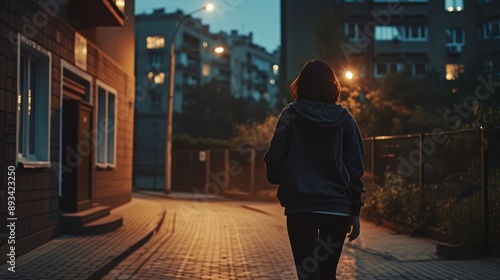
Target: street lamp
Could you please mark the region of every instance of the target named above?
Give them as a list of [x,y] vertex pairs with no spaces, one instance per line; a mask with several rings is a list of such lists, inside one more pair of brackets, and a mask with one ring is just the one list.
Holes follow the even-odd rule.
[[171,185],[172,171],[171,167],[172,157],[172,137],[173,115],[173,107],[174,85],[175,61],[175,39],[178,32],[183,22],[192,15],[197,12],[205,10],[210,12],[214,10],[215,6],[208,2],[205,6],[183,16],[183,17],[179,22],[176,27],[171,40],[170,51],[170,68],[169,85],[169,89],[167,101],[167,127],[165,161],[165,193],[170,193],[171,189]]
[[346,71],[345,74],[346,78],[350,80],[353,79],[353,73],[350,71]]

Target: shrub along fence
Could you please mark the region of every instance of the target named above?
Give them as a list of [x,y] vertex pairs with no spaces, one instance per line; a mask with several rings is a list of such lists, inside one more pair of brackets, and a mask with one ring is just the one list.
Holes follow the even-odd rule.
[[366,171],[365,181],[368,190],[365,199],[366,206],[362,214],[376,220],[390,221],[402,226],[409,231],[423,230],[456,243],[466,242],[481,246],[500,246],[500,128],[487,131],[481,129],[399,136],[364,138],[366,153],[365,163]]

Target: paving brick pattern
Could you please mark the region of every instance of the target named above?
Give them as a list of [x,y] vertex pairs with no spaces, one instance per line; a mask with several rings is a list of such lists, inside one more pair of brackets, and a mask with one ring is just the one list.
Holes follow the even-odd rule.
[[[103,279],[296,279],[290,247],[288,242],[282,208],[273,203],[227,202],[196,203],[186,200],[166,200],[168,212],[165,225],[146,250],[138,251],[119,265]],[[337,275],[339,279],[500,279],[500,259],[492,258],[475,260],[455,261],[442,260],[435,255],[434,243],[429,240],[412,238],[404,235],[395,235],[388,230],[365,221],[362,226],[363,234],[357,241],[345,244]]]
[[145,238],[155,229],[165,212],[162,204],[149,201],[143,198],[136,197],[130,203],[112,210],[111,214],[123,215],[123,226],[113,232],[95,236],[82,236],[62,235],[25,255],[20,257],[16,261],[15,273],[8,271],[6,265],[0,266],[0,279],[84,279],[95,278],[95,273],[113,261],[129,248]]
[[[112,233],[89,237],[61,236],[17,260],[16,273],[8,273],[6,265],[0,266],[0,279],[95,279],[95,273],[108,264],[113,263],[117,257],[153,230],[158,225],[165,210],[166,214],[160,230],[146,243],[123,260],[102,279],[285,279],[296,279],[292,256],[287,236],[283,211],[277,204],[215,200],[208,202],[196,202],[185,197],[181,199],[167,199],[160,197],[146,197],[135,195],[133,202],[114,210],[124,216],[124,226]],[[428,240],[411,238],[404,235],[396,235],[385,229],[363,221],[362,234],[357,241],[345,244],[337,275],[338,279],[441,279],[445,280],[480,279],[500,279],[500,258],[453,261],[439,259],[434,253],[434,244]]]

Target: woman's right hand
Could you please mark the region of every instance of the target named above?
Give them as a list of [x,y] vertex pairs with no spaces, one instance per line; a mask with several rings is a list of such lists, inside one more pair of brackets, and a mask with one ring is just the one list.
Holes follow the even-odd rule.
[[348,236],[350,242],[354,240],[359,236],[360,232],[360,221],[359,216],[351,216],[351,230]]

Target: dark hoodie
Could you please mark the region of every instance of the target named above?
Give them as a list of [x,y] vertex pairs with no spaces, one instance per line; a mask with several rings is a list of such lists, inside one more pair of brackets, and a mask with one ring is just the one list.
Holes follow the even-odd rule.
[[361,178],[364,171],[363,159],[364,155],[364,148],[358,127],[354,119],[347,109],[341,105],[316,102],[300,99],[282,110],[274,135],[264,159],[266,164],[266,172],[269,183],[279,184],[278,198],[285,209],[285,215],[298,212],[336,212],[358,216],[362,205],[361,193],[365,192]]

